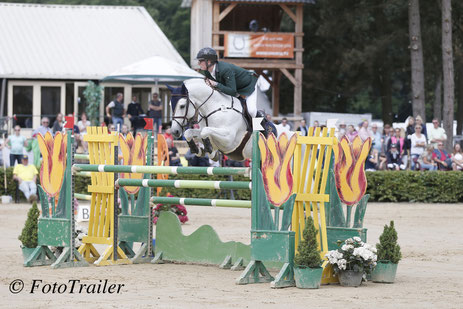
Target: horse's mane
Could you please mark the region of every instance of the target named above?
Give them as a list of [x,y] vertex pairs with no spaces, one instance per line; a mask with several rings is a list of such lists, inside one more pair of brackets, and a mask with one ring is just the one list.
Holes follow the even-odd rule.
[[[184,85],[187,89],[189,94],[194,96],[196,95],[200,97],[202,97],[210,95],[211,91],[211,87],[206,84],[204,78],[191,78],[193,79],[188,79],[184,81]],[[229,96],[225,94],[218,91],[215,93],[225,97],[229,97]]]

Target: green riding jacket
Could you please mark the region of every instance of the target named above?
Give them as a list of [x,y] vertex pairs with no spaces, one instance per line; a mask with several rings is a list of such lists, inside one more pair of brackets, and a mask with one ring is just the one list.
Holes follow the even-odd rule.
[[257,78],[253,72],[244,69],[235,65],[225,62],[220,61],[216,63],[215,69],[215,74],[216,78],[213,78],[209,71],[199,71],[208,78],[217,82],[218,83],[216,87],[218,90],[226,94],[236,97],[240,95],[243,96],[247,96],[251,95],[254,91]]

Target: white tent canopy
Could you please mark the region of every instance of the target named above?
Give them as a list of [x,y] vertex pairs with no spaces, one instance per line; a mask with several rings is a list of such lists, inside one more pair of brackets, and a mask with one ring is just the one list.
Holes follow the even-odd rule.
[[154,56],[119,69],[102,79],[103,82],[119,82],[135,84],[151,83],[155,83],[159,82],[163,83],[170,82],[180,82],[187,79],[194,78],[201,78],[204,76],[193,70],[186,65],[180,64],[159,56]]

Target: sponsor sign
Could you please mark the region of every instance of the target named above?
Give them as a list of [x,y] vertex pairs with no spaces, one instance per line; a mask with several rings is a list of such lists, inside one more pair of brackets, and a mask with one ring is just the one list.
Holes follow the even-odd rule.
[[291,34],[274,34],[270,33],[260,34],[250,34],[228,33],[225,36],[225,48],[224,55],[225,57],[248,58],[294,58],[294,36]]

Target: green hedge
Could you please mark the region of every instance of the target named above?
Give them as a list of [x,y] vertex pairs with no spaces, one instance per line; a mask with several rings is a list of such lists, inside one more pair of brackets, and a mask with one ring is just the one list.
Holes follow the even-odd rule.
[[452,203],[463,202],[463,172],[457,172],[401,171],[379,171],[375,172],[366,172],[368,182],[367,193],[371,195],[369,201],[386,202],[415,202],[438,203]]
[[[6,168],[7,190],[6,195],[12,196],[14,201],[14,199],[18,183],[17,182],[13,180],[13,167]],[[0,168],[0,195],[4,195],[5,193],[4,176],[4,172],[3,168]],[[20,193],[20,197],[25,200],[25,198],[21,191]]]
[[[370,196],[369,202],[415,202],[438,203],[452,203],[463,202],[463,172],[441,172],[397,171],[378,171],[376,172],[367,172],[368,187],[367,192]],[[226,199],[230,198],[230,190],[224,190],[221,192],[217,190],[195,189],[183,189],[165,188],[166,192],[170,192],[173,196],[184,197],[209,198],[221,198]],[[90,183],[90,177],[75,176],[75,192],[80,193],[87,193],[87,187]],[[12,182],[12,168],[7,168],[8,192],[13,197],[16,189],[16,182]],[[182,176],[172,177],[169,179],[202,180],[211,180],[211,176],[183,175]],[[250,190],[234,190],[234,197],[238,200],[250,200]],[[228,176],[214,176],[213,180],[228,180]],[[234,176],[233,180],[240,181],[247,181],[246,177]],[[0,184],[0,189],[3,195],[3,180]],[[3,179],[3,170],[1,170],[0,175]]]

